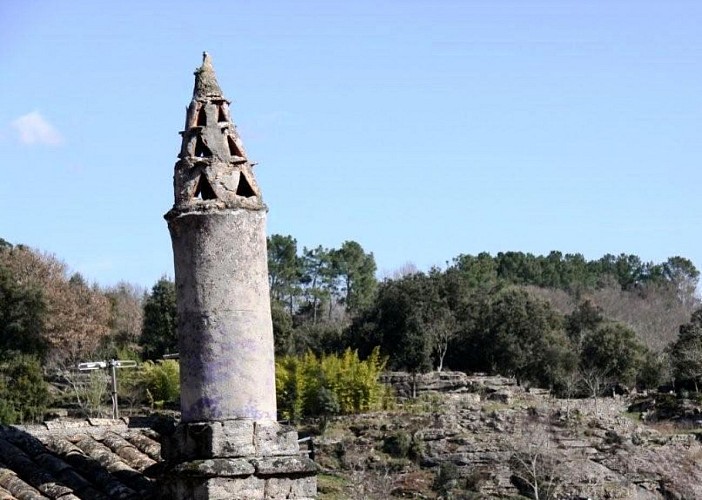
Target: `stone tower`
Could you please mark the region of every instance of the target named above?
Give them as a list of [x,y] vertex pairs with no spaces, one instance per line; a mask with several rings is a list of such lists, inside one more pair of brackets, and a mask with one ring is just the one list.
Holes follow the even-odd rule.
[[315,466],[309,459],[300,457],[296,431],[276,422],[274,347],[269,294],[265,224],[267,210],[242,143],[230,116],[229,105],[218,84],[210,58],[205,52],[201,68],[196,70],[193,96],[187,111],[181,149],[174,173],[175,206],[165,215],[171,235],[175,267],[181,383],[181,421],[172,437],[164,443],[163,455],[169,465],[163,488],[164,498],[180,499],[289,498],[313,498],[316,493]]

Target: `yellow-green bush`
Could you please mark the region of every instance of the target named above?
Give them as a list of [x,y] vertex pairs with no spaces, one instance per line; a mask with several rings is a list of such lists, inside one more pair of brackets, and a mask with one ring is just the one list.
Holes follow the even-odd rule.
[[276,364],[276,386],[279,414],[280,418],[296,421],[303,417],[328,415],[332,413],[349,414],[372,410],[380,408],[388,391],[378,380],[387,360],[380,357],[377,347],[366,360],[360,360],[357,351],[347,350],[342,355],[325,355],[319,358],[310,352],[300,357],[286,356],[279,359]]
[[172,402],[177,400],[180,394],[179,362],[175,360],[160,360],[156,362],[147,361],[142,364],[140,376],[148,396],[152,403],[163,402]]

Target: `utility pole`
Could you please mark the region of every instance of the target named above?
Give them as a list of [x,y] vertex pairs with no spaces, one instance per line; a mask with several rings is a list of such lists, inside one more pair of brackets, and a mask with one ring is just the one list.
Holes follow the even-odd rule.
[[132,360],[116,360],[112,359],[105,361],[95,361],[79,363],[78,368],[81,371],[92,371],[102,369],[110,369],[111,381],[112,419],[119,419],[119,413],[117,389],[117,383],[116,368],[133,368],[137,367],[137,362]]

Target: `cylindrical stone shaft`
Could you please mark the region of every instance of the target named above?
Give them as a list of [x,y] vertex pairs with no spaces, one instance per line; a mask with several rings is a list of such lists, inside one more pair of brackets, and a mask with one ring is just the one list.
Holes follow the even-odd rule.
[[268,281],[265,223],[266,211],[231,208],[222,210],[195,210],[178,215],[169,219],[175,261],[181,381],[181,409],[183,422],[218,420],[234,418],[276,419],[274,347]]

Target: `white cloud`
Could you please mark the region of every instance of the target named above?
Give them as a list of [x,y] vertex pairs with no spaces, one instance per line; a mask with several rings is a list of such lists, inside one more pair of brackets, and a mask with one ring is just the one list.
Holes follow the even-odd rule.
[[28,145],[38,144],[51,145],[58,145],[62,144],[64,140],[62,136],[55,127],[48,122],[39,112],[33,111],[14,120],[11,125],[17,133],[20,143]]

